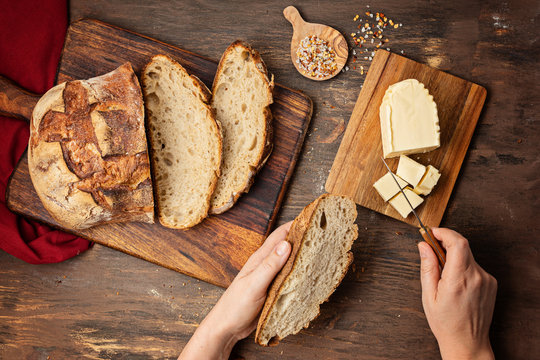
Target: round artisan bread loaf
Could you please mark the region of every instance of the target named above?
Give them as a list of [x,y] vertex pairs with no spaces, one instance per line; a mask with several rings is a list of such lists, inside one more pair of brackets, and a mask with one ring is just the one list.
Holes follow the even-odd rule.
[[144,112],[141,88],[130,64],[126,63],[110,73],[87,80],[70,81],[53,87],[40,99],[34,109],[31,121],[28,154],[29,171],[35,189],[44,206],[60,226],[70,229],[84,229],[95,225],[114,222],[135,221],[153,223],[154,208],[150,170],[144,124]]

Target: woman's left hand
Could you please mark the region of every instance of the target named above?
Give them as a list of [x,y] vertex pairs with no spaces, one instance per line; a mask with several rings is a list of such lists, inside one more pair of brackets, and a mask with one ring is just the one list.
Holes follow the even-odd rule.
[[291,250],[291,245],[285,240],[292,222],[289,222],[279,227],[270,234],[262,246],[251,256],[212,310],[202,322],[184,349],[179,359],[198,359],[202,358],[227,359],[233,346],[237,341],[246,337],[256,328],[259,314],[265,301],[269,285],[284,265],[288,258]]

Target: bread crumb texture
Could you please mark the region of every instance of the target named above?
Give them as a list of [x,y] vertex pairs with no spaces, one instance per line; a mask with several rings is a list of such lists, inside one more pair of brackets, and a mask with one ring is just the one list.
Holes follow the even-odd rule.
[[319,314],[321,304],[326,301],[342,280],[352,259],[352,255],[349,251],[358,234],[357,227],[354,223],[357,215],[356,206],[353,201],[345,197],[328,195],[322,199],[315,210],[303,237],[292,270],[279,289],[279,294],[276,299],[259,334],[258,342],[265,346],[274,339],[281,339],[289,335],[294,334],[307,327],[312,320]]
[[147,113],[147,121],[150,135],[151,153],[159,218],[162,225],[174,228],[186,228],[196,225],[207,216],[211,197],[217,181],[221,159],[221,133],[212,110],[209,105],[210,92],[200,80],[188,74],[182,66],[166,56],[157,54],[144,69],[143,82]]
[[221,60],[213,87],[212,107],[216,110],[216,117],[222,126],[223,140],[223,159],[220,178],[212,200],[212,212],[220,213],[231,207],[241,193],[248,190],[252,179],[261,164],[266,158],[265,149],[268,145],[269,137],[268,125],[271,120],[271,114],[268,107],[272,102],[272,91],[273,83],[268,80],[265,67],[258,53],[242,42],[234,42],[225,52]]

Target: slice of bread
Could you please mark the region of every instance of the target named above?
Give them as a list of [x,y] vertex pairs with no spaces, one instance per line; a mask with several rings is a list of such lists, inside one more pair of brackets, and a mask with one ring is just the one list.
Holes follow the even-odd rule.
[[222,127],[223,135],[223,160],[221,170],[221,176],[211,202],[211,213],[220,214],[231,208],[242,193],[248,191],[253,181],[255,175],[264,164],[272,151],[272,130],[271,123],[272,117],[269,106],[272,102],[273,80],[269,80],[266,67],[258,52],[242,41],[236,41],[227,48],[220,61],[213,84],[212,93],[212,106],[216,111],[216,116]]
[[357,225],[354,224],[357,214],[355,202],[346,197],[326,194],[321,196],[305,208],[294,221],[286,239],[293,245],[290,257],[271,285],[258,323],[255,340],[260,345],[274,345],[288,335],[297,333],[308,325],[320,313],[320,304],[327,301],[344,277],[353,258],[350,248],[358,235]]
[[220,128],[213,111],[209,105],[211,94],[207,87],[196,77],[190,74],[178,63],[165,55],[155,55],[143,70],[142,81],[147,113],[147,127],[149,134],[155,197],[157,201],[159,222],[165,227],[182,229],[189,228],[199,223],[207,216],[212,195],[216,186],[220,171],[222,144]]

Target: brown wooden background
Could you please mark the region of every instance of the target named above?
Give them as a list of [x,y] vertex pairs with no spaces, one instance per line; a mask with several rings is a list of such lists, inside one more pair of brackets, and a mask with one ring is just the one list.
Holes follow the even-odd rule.
[[[540,359],[540,289],[539,224],[540,164],[538,140],[539,128],[538,44],[539,6],[535,0],[441,1],[390,0],[370,2],[371,11],[381,11],[404,25],[401,29],[387,33],[392,51],[404,50],[407,56],[487,87],[488,97],[442,224],[456,229],[469,238],[477,261],[498,279],[500,285],[490,338],[498,359]],[[24,263],[5,253],[0,253],[0,359],[127,358],[175,358],[200,322],[224,290],[98,245],[84,254],[60,264],[35,266]],[[138,32],[217,60],[225,46],[237,37],[250,41],[260,52],[279,83],[305,91],[316,103],[311,126],[279,219],[279,223],[292,219],[300,209],[324,191],[324,184],[364,77],[357,68],[324,83],[313,82],[299,75],[289,61],[289,39],[293,30],[280,13],[290,2],[162,1],[158,3],[134,1],[76,1],[70,3],[71,21],[90,16]],[[418,255],[415,245],[419,235],[414,227],[359,207],[359,239],[354,246],[355,265],[312,326],[298,335],[285,339],[278,347],[262,348],[254,344],[252,337],[238,343],[233,352],[244,359],[438,359],[438,349],[421,308]],[[351,18],[365,9],[365,3],[349,0],[340,2],[302,1],[295,3],[307,21],[328,23],[349,36],[355,25]]]

